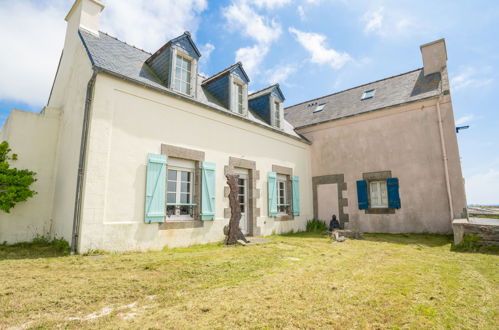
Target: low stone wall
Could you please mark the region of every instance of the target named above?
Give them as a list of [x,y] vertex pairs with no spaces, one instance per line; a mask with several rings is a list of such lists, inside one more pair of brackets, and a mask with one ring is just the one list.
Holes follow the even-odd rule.
[[453,221],[454,241],[455,245],[462,243],[464,236],[473,236],[480,237],[480,244],[487,245],[499,245],[499,221],[497,224],[491,223],[483,223],[471,222],[467,219],[458,219]]

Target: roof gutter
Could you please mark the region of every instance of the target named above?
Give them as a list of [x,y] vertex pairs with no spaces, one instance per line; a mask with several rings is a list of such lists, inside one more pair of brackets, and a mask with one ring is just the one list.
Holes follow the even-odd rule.
[[94,66],[94,71],[87,85],[86,98],[85,102],[83,122],[78,169],[75,199],[71,248],[71,254],[77,254],[78,250],[80,231],[81,213],[82,197],[83,183],[87,146],[88,134],[89,128],[90,110],[93,98],[95,82],[98,71]]

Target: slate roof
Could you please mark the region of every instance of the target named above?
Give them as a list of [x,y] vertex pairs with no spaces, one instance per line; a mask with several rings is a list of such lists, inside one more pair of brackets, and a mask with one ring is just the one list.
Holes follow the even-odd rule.
[[[99,32],[99,37],[83,29],[79,29],[79,34],[92,64],[96,68],[125,79],[156,90],[162,92],[182,98],[189,102],[193,102],[192,99],[164,86],[160,79],[150,68],[146,63],[147,59],[151,57],[151,53],[127,44],[103,32]],[[219,102],[211,95],[201,85],[205,77],[198,75],[197,84],[198,95],[194,101],[242,120],[246,120],[275,131],[279,131],[269,125],[252,112],[248,110],[248,117],[244,118],[221,106]],[[308,141],[295,132],[291,124],[287,123],[283,127],[282,133],[304,141]]]
[[269,86],[258,91],[252,93],[248,95],[248,99],[254,99],[259,97],[260,96],[265,95],[272,92],[274,88],[276,88],[282,99],[285,100],[285,98],[279,86],[279,84],[276,84]]
[[[295,128],[300,128],[343,118],[357,115],[393,106],[424,99],[434,97],[440,94],[441,88],[441,77],[440,73],[431,74],[425,77],[422,68],[419,69],[366,84],[288,107],[285,110],[285,119],[291,123]],[[363,92],[375,89],[375,94],[373,98],[361,100]],[[316,107],[322,103],[326,103],[323,110],[318,112],[313,112]]]
[[204,85],[212,81],[217,79],[222,76],[229,73],[230,72],[235,68],[239,66],[247,81],[249,82],[250,80],[245,71],[243,67],[241,62],[237,62],[229,67],[224,69],[221,71],[215,74],[210,77],[206,78],[202,83],[202,85]]

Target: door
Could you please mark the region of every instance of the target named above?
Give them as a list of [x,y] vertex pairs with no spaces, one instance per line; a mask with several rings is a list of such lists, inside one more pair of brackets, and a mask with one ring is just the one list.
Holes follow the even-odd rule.
[[239,173],[238,186],[239,184],[239,192],[238,196],[240,205],[241,213],[241,217],[239,226],[243,234],[246,235],[249,233],[248,224],[247,214],[248,200],[248,175]]
[[328,226],[334,213],[338,220],[339,218],[338,187],[336,183],[332,184],[321,184],[317,186],[318,210],[318,219],[324,221]]

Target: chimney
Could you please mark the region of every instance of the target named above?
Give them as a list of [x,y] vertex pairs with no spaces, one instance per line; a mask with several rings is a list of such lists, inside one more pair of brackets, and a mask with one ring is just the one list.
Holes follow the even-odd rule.
[[421,51],[423,59],[424,71],[425,76],[433,73],[440,72],[446,67],[447,63],[447,54],[445,40],[443,38],[420,46]]
[[76,0],[70,10],[65,19],[68,23],[68,32],[72,33],[76,33],[79,28],[82,28],[98,36],[100,15],[105,6],[100,1],[96,0]]

